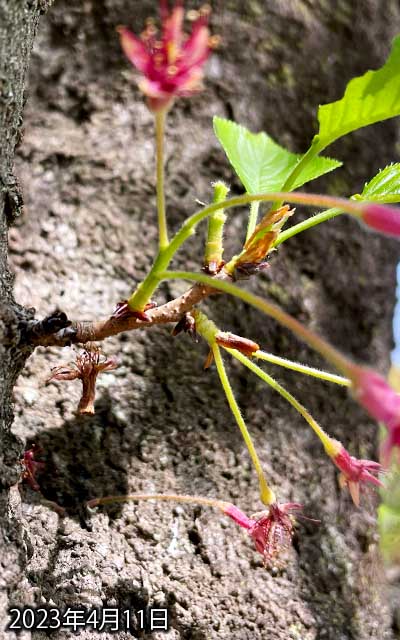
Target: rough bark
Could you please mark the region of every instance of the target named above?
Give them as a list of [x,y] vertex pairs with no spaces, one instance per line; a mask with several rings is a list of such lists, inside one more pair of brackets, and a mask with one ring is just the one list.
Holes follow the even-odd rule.
[[20,346],[20,324],[31,317],[33,313],[15,304],[12,295],[12,280],[7,261],[7,228],[21,212],[22,199],[19,187],[13,171],[14,152],[20,138],[26,73],[40,13],[47,8],[42,0],[29,2],[21,0],[10,1],[2,0],[0,4],[0,511],[1,515],[0,530],[0,556],[1,560],[0,595],[0,615],[2,622],[6,620],[5,608],[8,604],[7,592],[13,589],[21,577],[21,568],[26,564],[26,546],[20,520],[15,510],[19,505],[9,503],[9,487],[18,480],[20,472],[18,464],[22,443],[10,432],[13,416],[11,401],[13,387],[29,352],[28,348]]
[[[8,212],[20,205],[12,173],[12,157],[21,116],[24,72],[40,8],[39,3],[0,1],[5,20],[0,21],[1,136],[1,281],[5,308],[1,366],[2,487],[13,485],[17,478],[18,438],[41,445],[46,468],[40,479],[43,496],[67,509],[64,520],[28,488],[23,489],[21,509],[18,490],[12,489],[9,513],[3,516],[5,569],[1,575],[9,604],[108,605],[140,609],[148,605],[168,606],[171,612],[170,638],[296,639],[391,640],[395,637],[377,550],[374,500],[358,513],[336,487],[335,472],[306,426],[285,404],[233,365],[232,381],[269,476],[283,501],[299,500],[322,525],[301,525],[286,569],[266,571],[248,540],[211,510],[153,504],[117,506],[89,517],[80,509],[84,500],[102,495],[146,491],[197,493],[234,501],[248,511],[258,510],[257,484],[244,447],[227,408],[214,371],[201,371],[206,349],[184,338],[172,340],[164,326],[109,339],[103,349],[121,358],[121,368],[101,379],[95,417],[76,418],[78,383],[43,386],[51,367],[68,360],[64,349],[38,349],[29,360],[15,390],[16,417],[11,437],[11,388],[28,352],[17,345],[21,309],[12,302],[5,239]],[[59,0],[41,23],[32,65],[24,135],[16,163],[27,206],[10,231],[11,260],[16,274],[16,299],[42,317],[60,306],[71,318],[92,320],[107,314],[144,274],[156,249],[152,120],[133,84],[131,72],[118,47],[114,26],[125,23],[139,30],[146,16],[155,12],[155,2]],[[263,129],[295,151],[304,151],[313,133],[315,105],[340,97],[347,79],[383,62],[400,16],[398,2],[372,0],[335,2],[220,2],[214,14],[214,30],[221,33],[224,42],[210,63],[205,93],[174,108],[169,119],[167,204],[173,229],[195,208],[194,198],[210,199],[210,181],[221,177],[232,183],[233,177],[212,134],[211,115],[230,116],[256,130]],[[270,271],[248,286],[269,296],[359,360],[385,371],[388,359],[396,250],[395,244],[367,233],[345,218],[286,243],[272,261]],[[343,392],[277,371],[277,377],[305,403],[326,429],[360,457],[376,456],[376,428]],[[397,125],[389,122],[349,137],[330,152],[346,162],[346,170],[318,183],[318,188],[346,194],[359,191],[367,178],[396,157]],[[279,327],[238,303],[219,296],[205,304],[222,328],[246,335],[272,351],[318,365],[318,359]],[[197,269],[201,259],[201,230],[178,259],[181,266]],[[234,214],[227,233],[227,254],[236,252],[245,217]],[[185,290],[171,283],[161,288],[156,300],[161,303]]]

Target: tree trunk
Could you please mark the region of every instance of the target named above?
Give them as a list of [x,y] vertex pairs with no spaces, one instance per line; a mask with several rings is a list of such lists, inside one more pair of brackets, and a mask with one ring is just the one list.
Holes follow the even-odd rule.
[[[104,606],[139,609],[149,606],[169,607],[170,623],[169,638],[265,639],[390,640],[396,637],[384,587],[375,526],[376,499],[366,496],[358,512],[338,489],[335,470],[300,417],[278,397],[227,360],[232,383],[267,472],[281,501],[303,502],[306,514],[322,523],[300,523],[287,566],[266,570],[247,537],[209,509],[150,503],[101,508],[90,518],[81,505],[90,498],[138,491],[195,494],[233,501],[249,513],[259,510],[256,478],[213,369],[202,371],[207,346],[192,344],[186,336],[172,339],[164,326],[115,337],[102,344],[105,353],[118,355],[120,368],[100,378],[95,416],[75,417],[80,388],[77,382],[43,385],[52,367],[74,358],[68,349],[39,349],[30,357],[15,389],[16,415],[11,436],[11,390],[30,349],[21,344],[21,323],[32,315],[13,302],[6,252],[6,231],[9,224],[10,259],[16,275],[15,300],[42,317],[60,307],[73,319],[93,319],[111,312],[145,274],[156,251],[153,122],[134,84],[132,71],[120,51],[114,27],[124,23],[139,33],[147,16],[156,14],[156,3],[116,0],[59,0],[41,23],[32,63],[23,139],[15,163],[25,202],[23,216],[14,218],[20,210],[20,195],[11,168],[21,120],[25,71],[42,2],[0,0],[0,160],[1,194],[0,284],[2,289],[0,381],[2,505],[7,505],[6,489],[12,487],[7,509],[2,510],[2,606]],[[236,193],[240,189],[212,133],[212,115],[232,118],[255,131],[264,130],[297,153],[305,150],[315,130],[317,104],[339,99],[349,78],[383,63],[400,17],[398,2],[370,0],[341,2],[233,2],[218,2],[213,15],[213,31],[222,35],[222,44],[210,62],[204,93],[178,103],[168,117],[167,205],[171,230],[196,208],[195,199],[209,200],[212,181],[223,177]],[[387,370],[398,245],[362,230],[352,219],[338,219],[285,243],[272,260],[268,272],[244,285],[272,299],[359,361]],[[358,457],[376,457],[377,428],[343,391],[278,370],[270,371],[307,406],[323,427]],[[364,182],[396,157],[397,125],[393,121],[361,131],[336,144],[329,153],[345,162],[345,168],[316,183],[315,190],[347,195],[361,191]],[[324,364],[286,331],[240,303],[218,295],[204,305],[221,328],[252,338],[269,351],[318,366]],[[19,439],[42,447],[45,468],[39,478],[41,494],[26,486],[17,491]],[[237,253],[245,224],[245,213],[231,215],[226,230],[226,256]],[[197,271],[202,259],[203,227],[179,256],[179,264]],[[160,304],[184,290],[179,283],[162,286],[155,299]],[[44,500],[55,502],[67,511],[64,519]],[[66,629],[53,633],[53,638],[65,637]]]
[[40,13],[47,9],[44,0],[16,0],[12,2],[1,0],[0,5],[0,506],[1,519],[0,526],[0,553],[2,570],[0,580],[0,614],[2,622],[6,623],[6,608],[9,604],[7,592],[12,591],[20,580],[27,560],[25,543],[18,506],[19,500],[14,491],[15,501],[10,500],[9,488],[16,483],[20,475],[19,460],[22,443],[10,432],[13,416],[11,400],[13,387],[30,351],[28,347],[21,345],[20,326],[32,317],[32,312],[25,310],[14,302],[12,291],[13,280],[8,267],[7,256],[7,228],[21,212],[21,194],[13,172],[14,152],[20,138],[26,74],[34,38],[38,24]]

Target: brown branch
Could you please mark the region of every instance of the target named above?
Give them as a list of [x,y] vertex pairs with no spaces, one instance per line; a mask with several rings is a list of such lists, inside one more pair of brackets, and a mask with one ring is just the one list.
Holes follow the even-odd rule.
[[[165,304],[146,311],[147,321],[141,320],[132,315],[117,317],[110,316],[106,319],[92,322],[72,322],[70,326],[52,335],[46,335],[38,337],[31,342],[36,346],[66,346],[73,343],[82,343],[99,341],[122,332],[140,329],[146,329],[156,324],[164,324],[178,322],[186,312],[190,311],[197,304],[211,295],[220,294],[219,290],[200,284],[196,284],[179,297]],[[223,270],[214,277],[219,280],[231,280],[231,276]]]

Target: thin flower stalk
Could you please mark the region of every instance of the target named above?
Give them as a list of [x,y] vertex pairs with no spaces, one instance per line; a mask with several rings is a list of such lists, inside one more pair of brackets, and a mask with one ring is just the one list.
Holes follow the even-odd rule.
[[239,407],[236,401],[221,355],[220,349],[216,341],[216,336],[220,333],[216,325],[201,312],[197,310],[193,313],[196,323],[196,331],[200,335],[207,341],[210,347],[212,356],[215,361],[218,374],[230,408],[238,425],[248,450],[259,480],[260,492],[261,501],[265,504],[269,505],[277,501],[274,493],[268,484],[260,461],[252,439],[243,418]]
[[325,432],[301,403],[281,385],[248,358],[237,350],[227,349],[233,356],[274,389],[283,397],[299,412],[316,434],[322,443],[326,453],[335,465],[341,472],[339,478],[339,483],[342,488],[347,487],[354,503],[358,508],[360,501],[360,488],[367,484],[371,484],[376,487],[383,487],[383,483],[373,474],[379,474],[382,470],[381,465],[375,461],[367,460],[360,460],[350,455],[340,442],[332,438]]
[[246,238],[246,242],[251,238],[252,234],[253,234],[257,224],[258,215],[260,203],[258,202],[252,202],[250,206],[250,209],[247,229]]
[[274,502],[268,506],[268,510],[255,514],[250,517],[233,504],[229,502],[197,496],[172,494],[138,494],[122,496],[108,496],[88,501],[85,507],[92,509],[98,506],[120,502],[153,500],[160,501],[171,501],[208,506],[218,509],[225,515],[229,516],[236,524],[247,530],[254,543],[257,550],[262,556],[266,567],[289,547],[293,537],[295,520],[292,514],[302,510],[302,505],[297,503],[280,503]]
[[332,444],[332,440],[311,415],[305,407],[280,384],[251,360],[243,354],[236,350],[227,348],[226,350],[236,359],[238,360],[265,382],[274,389],[292,405],[308,423],[320,440],[323,445],[326,452],[329,456],[333,453]]
[[156,184],[157,204],[159,235],[159,243],[161,252],[169,245],[166,215],[164,180],[164,141],[166,114],[166,109],[160,109],[155,114],[156,140]]
[[262,360],[309,376],[317,378],[321,380],[334,383],[343,386],[350,387],[352,383],[351,383],[350,379],[299,363],[275,355],[261,350],[257,350],[252,355],[259,360]]
[[260,497],[262,502],[267,505],[273,504],[276,500],[275,494],[269,486],[264,473],[256,450],[236,400],[225,369],[219,346],[215,342],[212,346],[212,350],[219,377],[231,410],[236,420],[258,476],[260,489]]
[[318,207],[336,207],[347,213],[358,215],[361,210],[362,204],[357,202],[331,196],[310,194],[299,192],[272,192],[257,194],[246,194],[220,202],[213,203],[195,213],[187,219],[163,252],[159,253],[149,273],[128,300],[129,307],[135,311],[142,311],[158,287],[163,277],[161,273],[165,272],[174,256],[186,240],[195,233],[195,227],[201,222],[219,210],[239,207],[254,202],[272,202],[282,200],[296,204],[301,204]]
[[142,501],[156,500],[157,501],[174,501],[184,503],[190,503],[217,508],[224,512],[232,503],[211,498],[188,495],[151,493],[153,494],[139,493],[129,495],[112,495],[101,498],[92,499],[86,503],[86,507],[90,509],[102,505],[111,504],[117,502]]
[[336,208],[332,208],[317,214],[316,214],[297,224],[292,226],[284,231],[281,232],[273,244],[275,248],[287,240],[302,232],[312,228],[322,223],[335,218],[344,213],[343,209]]
[[271,317],[294,333],[300,339],[322,355],[336,367],[340,371],[347,374],[348,370],[352,363],[335,348],[276,305],[229,282],[214,279],[209,276],[192,272],[178,271],[168,271],[160,274],[160,278],[165,279],[185,279],[199,282],[236,297],[251,305]]

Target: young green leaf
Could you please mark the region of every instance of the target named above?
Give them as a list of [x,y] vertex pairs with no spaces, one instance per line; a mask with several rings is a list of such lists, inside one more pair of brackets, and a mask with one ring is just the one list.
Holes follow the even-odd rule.
[[[288,151],[276,143],[265,133],[254,134],[244,127],[226,119],[214,117],[214,131],[234,169],[248,193],[256,193],[281,190],[283,186],[302,156]],[[295,189],[316,178],[341,166],[341,162],[328,158],[316,157],[307,165],[297,178],[291,188]]]
[[338,138],[358,129],[396,116],[400,114],[400,36],[394,39],[390,55],[383,67],[375,71],[369,71],[362,75],[351,80],[347,86],[343,97],[338,101],[320,106],[318,111],[319,133],[314,139],[314,146],[318,153]]
[[373,201],[383,203],[395,203],[400,202],[400,163],[393,163],[383,169],[365,185],[361,194],[356,194],[353,198],[361,201]]

